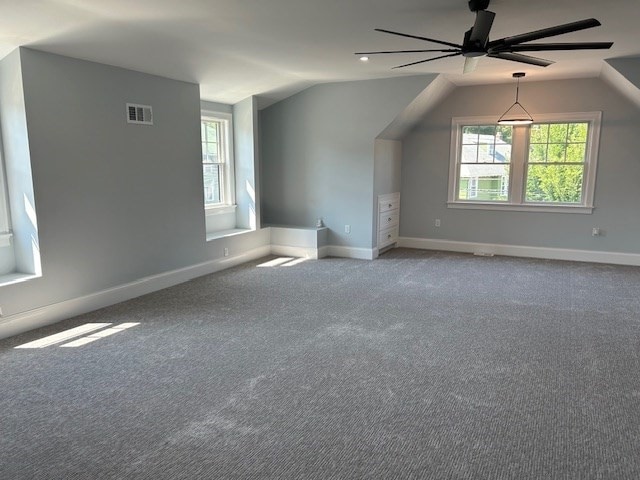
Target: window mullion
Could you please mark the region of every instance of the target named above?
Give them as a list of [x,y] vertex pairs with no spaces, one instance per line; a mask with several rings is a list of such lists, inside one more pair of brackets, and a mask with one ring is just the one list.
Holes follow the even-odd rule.
[[519,204],[523,203],[523,198],[524,184],[526,180],[526,166],[528,147],[528,136],[529,126],[516,126],[513,130],[513,136],[511,162],[510,185],[510,203]]

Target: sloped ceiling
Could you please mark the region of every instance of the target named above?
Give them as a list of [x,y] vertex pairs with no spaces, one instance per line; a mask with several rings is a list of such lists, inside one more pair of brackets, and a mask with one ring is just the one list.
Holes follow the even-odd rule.
[[575,0],[492,0],[489,8],[497,14],[492,33],[493,39],[595,16],[603,23],[602,27],[557,37],[557,41],[613,41],[616,45],[610,51],[552,52],[543,56],[558,62],[547,69],[483,57],[477,72],[462,76],[462,58],[445,59],[400,70],[390,70],[395,65],[424,58],[416,54],[374,57],[367,63],[359,62],[353,52],[362,50],[431,48],[429,43],[374,32],[379,27],[460,43],[466,30],[473,24],[474,16],[468,9],[466,0],[180,0],[24,0],[3,3],[0,19],[0,58],[20,45],[201,84],[202,99],[233,104],[251,95],[261,95],[268,104],[316,83],[377,78],[399,75],[444,74],[448,81],[458,85],[505,82],[513,71],[525,71],[530,80],[595,76],[600,73],[604,59],[640,55],[640,46],[637,22],[640,17],[640,0],[581,1]]

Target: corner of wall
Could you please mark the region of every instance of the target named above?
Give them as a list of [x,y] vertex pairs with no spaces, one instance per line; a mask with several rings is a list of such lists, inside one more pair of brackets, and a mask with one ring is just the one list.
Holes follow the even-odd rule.
[[233,105],[234,138],[236,185],[236,224],[237,228],[259,229],[261,221],[260,203],[259,172],[258,125],[258,117],[257,98],[253,96]]

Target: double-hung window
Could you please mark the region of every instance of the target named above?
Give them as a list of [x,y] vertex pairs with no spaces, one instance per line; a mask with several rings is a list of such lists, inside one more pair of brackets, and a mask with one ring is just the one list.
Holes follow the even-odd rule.
[[591,213],[593,205],[601,112],[584,113],[536,115],[535,124],[515,126],[497,125],[494,118],[481,117],[453,118],[452,133],[448,206],[454,208],[470,208]]
[[202,159],[204,190],[204,202],[205,208],[217,208],[234,204],[233,191],[233,152],[231,142],[231,119],[229,115],[219,114],[202,115],[201,123]]

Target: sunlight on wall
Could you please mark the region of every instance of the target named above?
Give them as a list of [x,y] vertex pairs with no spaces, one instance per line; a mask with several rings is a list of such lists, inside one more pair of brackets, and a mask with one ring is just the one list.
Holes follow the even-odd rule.
[[33,274],[38,275],[42,275],[41,261],[39,245],[37,234],[38,229],[36,212],[34,207],[26,194],[23,194],[23,200],[25,212],[33,227],[35,233],[31,235],[31,253],[33,261]]
[[37,231],[37,219],[35,209],[28,198],[26,194],[23,194],[24,206],[26,214],[35,230]]
[[40,253],[39,246],[36,239],[33,235],[31,238],[32,242],[32,251],[34,270],[33,274],[40,276],[42,275],[42,271]]
[[257,218],[255,204],[255,191],[253,187],[247,179],[246,184],[246,190],[249,197],[251,201],[249,208],[249,228],[253,230],[257,229]]

